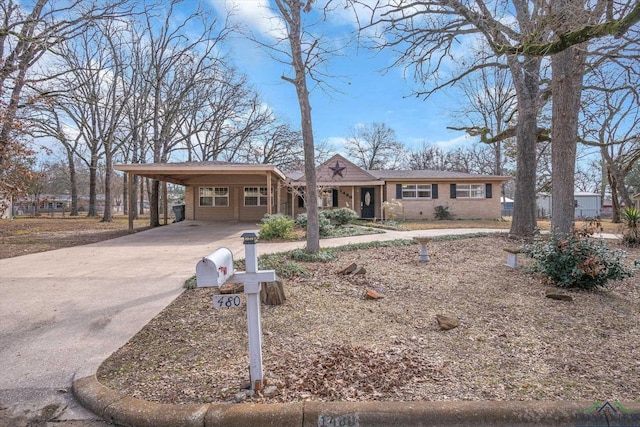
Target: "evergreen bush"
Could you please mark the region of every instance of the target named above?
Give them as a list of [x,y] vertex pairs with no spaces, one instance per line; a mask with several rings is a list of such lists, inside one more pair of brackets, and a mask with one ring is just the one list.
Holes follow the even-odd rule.
[[452,220],[453,218],[453,213],[450,212],[448,207],[443,206],[439,205],[440,206],[435,206],[435,210],[434,217],[438,220]]
[[281,214],[265,214],[260,223],[259,238],[264,240],[283,239],[287,239],[292,237],[295,222],[288,216]]
[[353,210],[349,208],[338,208],[340,209],[326,210],[321,211],[321,214],[325,216],[338,226],[346,225],[358,219],[358,214]]
[[[329,211],[321,210],[319,213],[318,221],[319,223],[319,233],[320,237],[326,237],[330,236],[334,228],[334,227],[331,221],[325,214]],[[307,225],[307,216],[306,212],[301,214],[297,215],[295,222],[299,227],[306,229]]]
[[559,287],[570,288],[575,287],[584,289],[605,288],[610,280],[621,280],[634,274],[633,270],[626,268],[623,262],[626,253],[619,250],[610,250],[605,242],[591,238],[572,235],[566,238],[560,238],[552,234],[547,241],[539,239],[523,248],[525,255],[533,259],[534,263],[529,267],[530,271],[540,274]]
[[620,219],[624,222],[623,237],[623,243],[631,247],[640,246],[640,209],[630,206],[620,210]]

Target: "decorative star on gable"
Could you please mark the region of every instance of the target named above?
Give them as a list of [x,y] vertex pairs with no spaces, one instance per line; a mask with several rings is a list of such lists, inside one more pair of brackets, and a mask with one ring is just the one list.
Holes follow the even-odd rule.
[[334,166],[330,166],[329,169],[332,170],[333,174],[332,177],[334,177],[337,175],[341,176],[339,177],[344,177],[343,175],[343,171],[347,168],[344,166],[340,166],[340,164],[337,160]]

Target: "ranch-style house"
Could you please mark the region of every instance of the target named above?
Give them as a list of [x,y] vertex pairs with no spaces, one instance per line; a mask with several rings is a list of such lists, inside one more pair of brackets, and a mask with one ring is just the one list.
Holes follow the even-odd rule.
[[[511,178],[506,177],[431,170],[364,170],[340,155],[335,155],[317,167],[318,206],[324,209],[348,207],[357,212],[361,218],[379,220],[385,217],[383,202],[400,201],[402,205],[403,217],[409,220],[433,219],[436,206],[445,206],[458,219],[493,219],[501,216],[500,194],[501,184]],[[129,174],[129,186],[134,175],[185,186],[185,220],[234,221],[258,221],[267,213],[282,213],[293,217],[306,211],[303,194],[307,191],[303,172],[285,173],[273,165],[232,163],[216,161],[202,162],[136,164],[117,165],[115,169]]]

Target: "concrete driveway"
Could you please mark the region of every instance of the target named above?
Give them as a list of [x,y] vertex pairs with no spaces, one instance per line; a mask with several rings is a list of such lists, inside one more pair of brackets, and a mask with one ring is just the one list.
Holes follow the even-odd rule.
[[90,420],[96,418],[74,402],[69,389],[74,378],[92,374],[107,357],[123,345],[181,292],[184,280],[194,274],[197,261],[219,247],[229,247],[236,257],[243,257],[242,232],[258,230],[255,224],[231,223],[204,223],[191,221],[174,224],[94,244],[0,260],[0,426],[2,417],[21,415],[72,420]]
[[[92,426],[104,425],[96,417],[77,404],[69,392],[73,379],[93,374],[105,359],[124,344],[175,298],[181,293],[184,280],[194,274],[197,260],[220,247],[228,247],[237,259],[245,257],[241,234],[247,231],[258,232],[255,224],[186,221],[94,244],[0,260],[0,427],[9,418],[8,426],[27,425],[28,419],[56,419],[55,425]],[[323,247],[375,240],[386,240],[424,235],[459,234],[493,230],[466,229],[399,232],[325,240],[320,243]],[[304,242],[261,244],[258,249],[261,254],[301,247]]]

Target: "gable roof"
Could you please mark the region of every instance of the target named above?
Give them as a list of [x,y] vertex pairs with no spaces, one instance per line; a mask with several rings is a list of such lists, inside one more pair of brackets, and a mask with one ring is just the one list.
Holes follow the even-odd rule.
[[[359,185],[376,184],[380,185],[385,184],[372,174],[356,165],[339,154],[336,154],[316,168],[316,178],[318,186],[345,185]],[[306,180],[303,172],[298,171],[286,174],[291,180],[304,185]]]

